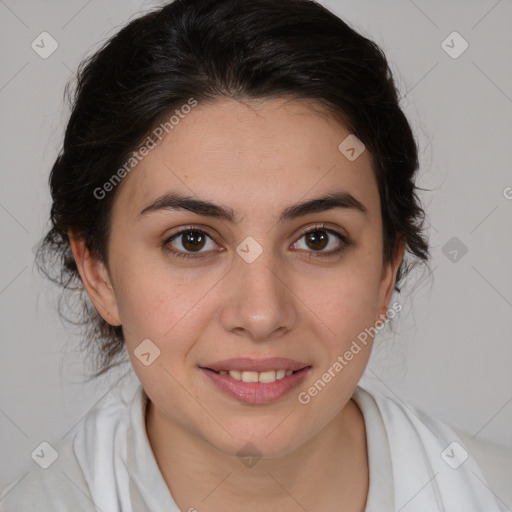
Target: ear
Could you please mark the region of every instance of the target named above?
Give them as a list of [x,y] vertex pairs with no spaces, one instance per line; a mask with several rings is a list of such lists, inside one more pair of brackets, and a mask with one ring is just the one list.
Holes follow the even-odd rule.
[[110,324],[116,326],[121,325],[116,298],[109,274],[104,264],[98,258],[94,257],[86,246],[84,240],[76,237],[70,232],[68,232],[72,252],[84,286],[89,297],[98,312],[105,321]]
[[405,248],[405,239],[400,237],[394,260],[386,265],[383,269],[382,277],[379,289],[379,310],[380,318],[386,318],[389,309],[389,305],[395,285],[396,275],[404,254]]

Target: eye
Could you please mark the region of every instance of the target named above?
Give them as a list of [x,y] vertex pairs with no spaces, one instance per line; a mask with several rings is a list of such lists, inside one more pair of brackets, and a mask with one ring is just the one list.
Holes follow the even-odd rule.
[[182,230],[172,235],[163,242],[164,249],[169,252],[178,257],[202,257],[202,253],[215,249],[216,245],[209,235],[204,231],[197,229],[187,228],[189,229]]
[[[343,235],[335,230],[326,228],[323,224],[312,228],[302,234],[298,240],[298,241],[293,244],[293,248],[308,251],[310,251],[312,257],[323,256],[327,257],[341,253],[349,244],[347,238]],[[299,241],[304,239],[303,244]]]

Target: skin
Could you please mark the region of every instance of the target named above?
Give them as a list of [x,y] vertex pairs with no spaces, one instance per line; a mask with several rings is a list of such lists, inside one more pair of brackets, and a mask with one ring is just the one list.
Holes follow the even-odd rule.
[[[227,99],[194,107],[157,148],[153,149],[121,184],[114,203],[108,253],[109,269],[91,255],[82,240],[72,237],[72,248],[85,288],[101,316],[114,326],[122,323],[132,364],[150,400],[145,426],[157,462],[179,509],[205,511],[235,510],[324,511],[363,511],[369,486],[365,426],[361,412],[351,397],[370,357],[372,340],[306,405],[299,404],[297,393],[308,389],[351,345],[360,333],[386,316],[404,246],[401,242],[395,260],[385,267],[382,262],[382,225],[379,194],[368,150],[351,162],[337,148],[350,133],[346,127],[302,101],[277,99],[243,102]],[[197,366],[235,357],[263,358],[276,356],[289,357],[313,366],[302,386],[272,404],[245,405],[221,393]],[[161,210],[138,217],[139,213],[163,192],[179,192],[232,208],[239,217],[236,224],[182,210]],[[277,224],[281,211],[295,203],[340,190],[349,192],[367,208],[368,215],[349,209],[335,208]],[[191,225],[209,234],[200,258],[177,258],[164,251],[161,244],[172,234]],[[303,232],[323,222],[349,238],[349,244],[338,256],[316,257]],[[264,248],[262,254],[250,265],[235,252],[238,245],[250,235]],[[162,351],[150,366],[144,366],[134,355],[135,348],[147,337]],[[255,445],[263,457],[253,467],[246,467],[236,454],[248,441]],[[329,246],[319,252],[328,252],[344,243],[334,235],[329,235]],[[183,237],[176,237],[171,246],[184,252]]]

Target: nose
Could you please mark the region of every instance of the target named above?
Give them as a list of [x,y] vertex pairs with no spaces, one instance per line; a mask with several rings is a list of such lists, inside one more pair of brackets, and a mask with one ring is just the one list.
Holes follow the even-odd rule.
[[258,341],[272,340],[283,335],[293,329],[298,319],[297,298],[293,291],[289,276],[288,278],[283,264],[272,258],[271,250],[264,250],[255,261],[249,263],[236,254],[231,271],[227,274],[222,295],[224,297],[221,315],[222,326],[226,331]]

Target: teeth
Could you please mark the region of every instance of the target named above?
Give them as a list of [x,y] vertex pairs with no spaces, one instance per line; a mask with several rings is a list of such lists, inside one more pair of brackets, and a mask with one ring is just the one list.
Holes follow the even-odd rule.
[[267,371],[259,373],[259,382],[266,383],[270,383],[275,381],[276,380],[276,372],[273,370],[269,371]]
[[242,372],[234,370],[228,372],[230,376],[231,377],[236,380],[241,381],[242,379]]
[[219,371],[220,374],[224,375],[229,374],[230,377],[238,381],[241,381],[251,383],[261,382],[262,383],[271,383],[275,381],[283,378],[292,374],[293,370],[278,369],[280,370],[273,370],[261,372],[251,371],[244,371],[232,370],[228,372],[226,371]]
[[245,371],[241,373],[241,378],[243,382],[247,382],[252,383],[258,382],[258,372],[249,371]]

